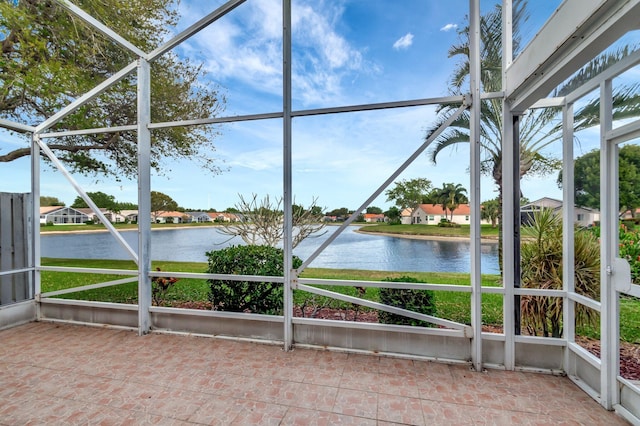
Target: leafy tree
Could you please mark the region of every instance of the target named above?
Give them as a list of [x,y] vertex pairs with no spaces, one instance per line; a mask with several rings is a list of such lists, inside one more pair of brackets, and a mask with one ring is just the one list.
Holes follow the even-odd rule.
[[338,208],[328,212],[325,214],[328,216],[345,217],[349,215],[350,210],[345,207],[341,207],[343,208]]
[[499,216],[500,202],[498,198],[496,198],[483,202],[481,208],[481,217],[482,219],[491,221],[492,226],[494,229],[497,225]]
[[432,185],[431,181],[425,178],[413,178],[415,179],[403,180],[395,183],[395,187],[384,192],[387,197],[387,201],[394,201],[396,206],[397,206],[402,210],[409,208],[413,209],[423,202],[430,190]]
[[138,209],[138,205],[134,203],[128,202],[117,202],[117,207],[119,211],[126,210],[136,210]]
[[441,204],[445,213],[449,209],[451,216],[451,222],[453,219],[453,212],[460,204],[469,202],[466,195],[467,190],[460,184],[447,183],[443,183],[442,188],[438,191],[437,204]]
[[[575,201],[577,205],[598,209],[600,208],[600,150],[596,149],[576,159],[574,165],[574,178]],[[619,152],[619,202],[621,210],[635,212],[640,205],[640,146],[634,145],[624,145]],[[562,188],[562,173],[560,172],[558,178],[558,185]]]
[[383,212],[381,208],[374,206],[370,206],[366,208],[366,213],[369,214],[382,214]]
[[[107,209],[113,211],[119,211],[117,203],[114,196],[98,191],[96,192],[87,192],[87,194],[91,200],[95,203],[97,207]],[[84,199],[77,195],[71,207],[76,208],[87,208],[88,206]]]
[[[242,220],[224,226],[218,230],[231,237],[240,237],[247,245],[264,245],[274,247],[278,246],[284,239],[284,214],[282,208],[283,201],[282,197],[272,200],[268,195],[259,201],[257,194],[253,194],[251,199],[247,200],[240,194],[240,200],[236,206]],[[293,248],[306,238],[319,233],[326,226],[322,219],[322,214],[315,214],[319,209],[315,209],[317,200],[313,199],[309,207],[294,204],[292,211],[293,239]]]
[[[80,96],[137,59],[132,53],[81,22],[53,0],[16,0],[0,2],[0,46],[0,117],[30,123],[40,123]],[[212,117],[219,113],[224,104],[215,86],[199,84],[197,79],[204,75],[200,66],[179,60],[175,54],[165,54],[151,64],[152,79],[151,96],[153,101],[152,120],[158,122]],[[147,53],[161,45],[166,36],[172,33],[178,18],[173,0],[140,0],[131,2],[118,0],[77,0],[76,4]],[[135,132],[117,132],[82,136],[70,136],[56,139],[48,145],[71,170],[87,174],[106,173],[117,177],[135,175],[137,168],[137,145]],[[136,74],[132,73],[97,99],[72,113],[52,128],[56,131],[136,124]],[[163,157],[194,159],[213,172],[220,171],[211,159],[215,129],[198,126],[154,130],[152,136],[151,161],[153,168],[161,173],[164,168]],[[29,155],[28,141],[25,137],[25,146],[6,152],[0,152],[0,162],[8,162]]]
[[389,219],[389,223],[392,224],[396,224],[401,222],[401,211],[396,206],[392,206],[385,213],[384,211],[385,216]]
[[175,211],[178,209],[178,203],[169,196],[163,193],[155,191],[151,191],[150,195],[151,201],[151,212],[153,221],[155,222],[160,214],[164,212]]
[[65,206],[65,203],[57,198],[58,197],[48,196],[40,196],[40,206]]

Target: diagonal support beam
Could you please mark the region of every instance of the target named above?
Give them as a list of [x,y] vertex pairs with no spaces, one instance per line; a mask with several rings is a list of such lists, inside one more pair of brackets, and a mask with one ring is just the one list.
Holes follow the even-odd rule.
[[56,167],[71,184],[81,197],[98,217],[108,230],[116,239],[120,244],[129,254],[134,261],[138,264],[138,257],[136,253],[133,249],[124,239],[111,223],[104,215],[87,194],[67,170],[59,159],[55,155],[51,149],[36,135],[34,135],[34,140]]
[[107,26],[97,20],[89,14],[69,1],[70,0],[57,0],[60,5],[75,15],[83,21],[94,28],[98,31],[130,51],[138,57],[142,57],[146,56],[146,53]]
[[231,0],[226,3],[214,11],[204,17],[189,27],[161,46],[149,53],[145,59],[150,62],[154,61],[156,59],[191,37],[215,21],[224,16],[246,1],[247,0]]
[[106,80],[71,103],[36,127],[36,133],[41,133],[51,127],[82,106],[91,101],[130,74],[137,68],[138,62],[134,61],[123,69]]
[[297,270],[298,274],[302,272],[326,247],[330,244],[356,219],[360,212],[364,210],[374,200],[421,154],[425,151],[427,147],[469,107],[468,98],[465,98],[465,100],[458,110],[449,117],[412,155],[360,206],[334,233],[317,248]]

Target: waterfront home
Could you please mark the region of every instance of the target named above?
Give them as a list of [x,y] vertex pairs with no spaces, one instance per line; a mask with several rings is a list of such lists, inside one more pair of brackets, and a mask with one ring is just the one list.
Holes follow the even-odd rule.
[[364,221],[368,223],[374,223],[385,222],[386,218],[384,214],[376,214],[366,213],[362,216],[364,217]]
[[[529,224],[535,211],[539,211],[546,208],[551,209],[557,214],[562,214],[563,201],[547,197],[545,197],[524,205],[520,207],[521,223],[525,225]],[[583,227],[593,226],[595,223],[600,221],[600,215],[599,211],[591,208],[575,206],[574,209],[574,223]]]
[[89,221],[90,217],[78,209],[70,207],[58,206],[45,206],[40,208],[40,224],[83,224]]
[[213,220],[209,215],[207,212],[197,211],[194,211],[190,212],[186,212],[186,213],[189,217],[189,222],[197,223],[201,223],[212,222]]
[[[470,224],[471,217],[471,213],[469,204],[462,204],[452,211],[444,210],[441,204],[420,204],[417,208],[411,211],[409,223],[414,224],[436,225],[443,220],[449,220],[452,222],[459,224]],[[485,220],[481,220],[481,224],[490,224],[490,221]]]

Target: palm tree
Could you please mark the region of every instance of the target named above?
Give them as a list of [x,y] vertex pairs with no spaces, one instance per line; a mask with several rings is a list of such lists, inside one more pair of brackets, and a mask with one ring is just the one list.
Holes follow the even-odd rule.
[[[559,108],[546,108],[529,111],[520,121],[520,178],[528,174],[545,175],[558,169],[562,163],[557,159],[546,157],[541,151],[562,137],[562,123],[556,123]],[[482,100],[480,142],[484,156],[481,166],[482,172],[491,174],[497,187],[501,206],[502,194],[502,99],[497,99]],[[497,92],[502,90],[502,77],[501,6],[497,5],[495,9],[482,16],[480,21],[481,35],[481,84],[484,92]],[[617,50],[606,52],[593,60],[551,95],[556,96],[566,95],[581,84],[629,54],[631,48],[626,46]],[[449,57],[463,57],[462,61],[455,67],[450,83],[451,94],[459,95],[465,93],[469,74],[469,26],[460,31],[461,42],[449,48]],[[469,143],[469,115],[468,111],[454,121],[451,126],[436,139],[429,153],[434,164],[439,153],[448,147],[461,143]],[[616,120],[640,115],[640,84],[617,86],[614,95],[613,119]],[[599,97],[579,108],[575,115],[575,130],[579,131],[599,124]],[[527,0],[515,0],[513,6],[513,48],[516,53],[520,43],[519,27],[527,20]],[[457,110],[457,106],[441,105],[438,109],[437,121],[427,132],[425,140]]]
[[[546,175],[560,168],[560,160],[543,155],[543,149],[562,138],[562,123],[557,121],[559,107],[530,110],[520,121],[519,145],[520,149],[519,172],[520,179],[528,174]],[[503,178],[502,173],[502,99],[487,99],[482,101],[481,112],[480,144],[484,155],[481,165],[481,171],[492,176],[499,192],[499,218],[502,211]],[[497,92],[502,90],[502,71],[501,6],[497,5],[495,9],[482,16],[480,22],[481,52],[481,84],[484,92]],[[561,87],[553,92],[552,96],[564,96],[624,57],[633,49],[629,45],[615,50],[607,51],[591,61]],[[462,57],[462,61],[455,67],[450,83],[450,90],[453,95],[465,94],[470,68],[469,51],[469,25],[459,31],[460,43],[449,47],[449,57]],[[469,143],[470,114],[467,110],[458,118],[436,139],[429,153],[431,160],[435,164],[438,154],[447,148],[462,143]],[[613,95],[613,119],[617,120],[640,115],[640,83],[629,85],[617,85]],[[579,131],[599,124],[599,98],[595,98],[576,111],[574,121],[574,130]],[[513,4],[513,48],[516,53],[520,46],[519,27],[528,19],[527,0],[515,0]],[[435,124],[426,132],[426,140],[458,109],[454,105],[440,105],[437,110],[438,116]]]
[[459,205],[468,201],[466,194],[467,190],[460,184],[447,183],[443,183],[443,187],[438,192],[438,203],[442,205],[443,209],[446,214],[447,208],[450,212],[451,216],[451,220],[453,220],[453,212]]

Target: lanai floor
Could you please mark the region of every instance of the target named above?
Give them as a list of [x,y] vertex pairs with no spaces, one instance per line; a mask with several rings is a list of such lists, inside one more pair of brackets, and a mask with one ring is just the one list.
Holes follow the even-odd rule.
[[473,372],[466,365],[448,365],[422,361],[304,349],[284,353],[280,347],[227,340],[154,333],[140,338],[134,331],[45,323],[32,323],[0,331],[0,425],[139,425],[144,424],[177,425],[201,424],[274,425],[381,425],[400,424],[423,425],[485,424],[504,425],[519,424],[542,425],[626,425],[625,421],[614,413],[606,411],[566,378],[540,374],[501,371]]

